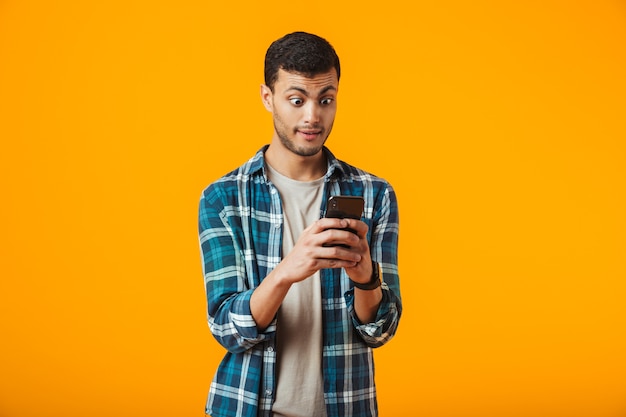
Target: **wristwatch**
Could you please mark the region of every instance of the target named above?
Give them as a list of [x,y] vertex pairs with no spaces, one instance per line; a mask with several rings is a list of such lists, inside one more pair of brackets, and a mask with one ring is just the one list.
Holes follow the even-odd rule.
[[354,286],[354,287],[358,288],[362,290],[371,290],[375,289],[381,285],[379,266],[377,262],[372,261],[372,275],[370,281],[366,283],[359,283],[351,280]]

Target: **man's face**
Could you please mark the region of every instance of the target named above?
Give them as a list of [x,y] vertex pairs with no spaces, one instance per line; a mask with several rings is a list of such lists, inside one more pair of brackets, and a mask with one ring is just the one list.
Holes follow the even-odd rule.
[[332,129],[336,111],[336,100],[338,88],[338,81],[336,71],[333,67],[329,72],[319,74],[309,78],[301,74],[279,70],[273,94],[268,86],[263,86],[261,93],[264,104],[268,111],[272,112],[274,124],[274,134],[273,143],[279,143],[290,151],[300,156],[312,156],[320,152]]

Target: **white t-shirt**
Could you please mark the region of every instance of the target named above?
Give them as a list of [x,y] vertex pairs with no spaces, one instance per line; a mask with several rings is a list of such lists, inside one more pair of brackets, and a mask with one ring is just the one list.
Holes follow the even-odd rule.
[[[275,399],[272,409],[274,417],[326,417],[324,398],[322,367],[322,303],[320,277],[319,272],[308,278],[292,285],[278,312],[276,337],[277,361],[277,385]],[[283,257],[288,254],[304,229],[319,219],[323,194],[324,178],[306,182],[294,180],[282,175],[266,164],[268,177],[278,190],[282,201],[284,217],[283,246]]]

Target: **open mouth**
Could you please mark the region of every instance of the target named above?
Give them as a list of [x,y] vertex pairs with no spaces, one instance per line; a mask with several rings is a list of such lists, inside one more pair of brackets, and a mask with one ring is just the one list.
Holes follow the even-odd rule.
[[317,138],[321,133],[321,130],[298,130],[298,133],[306,139],[308,139],[308,140]]

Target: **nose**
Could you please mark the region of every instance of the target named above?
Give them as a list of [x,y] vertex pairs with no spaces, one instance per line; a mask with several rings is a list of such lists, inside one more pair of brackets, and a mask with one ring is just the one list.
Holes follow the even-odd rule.
[[310,100],[305,107],[305,123],[313,125],[319,123],[320,119],[320,105],[313,100]]

